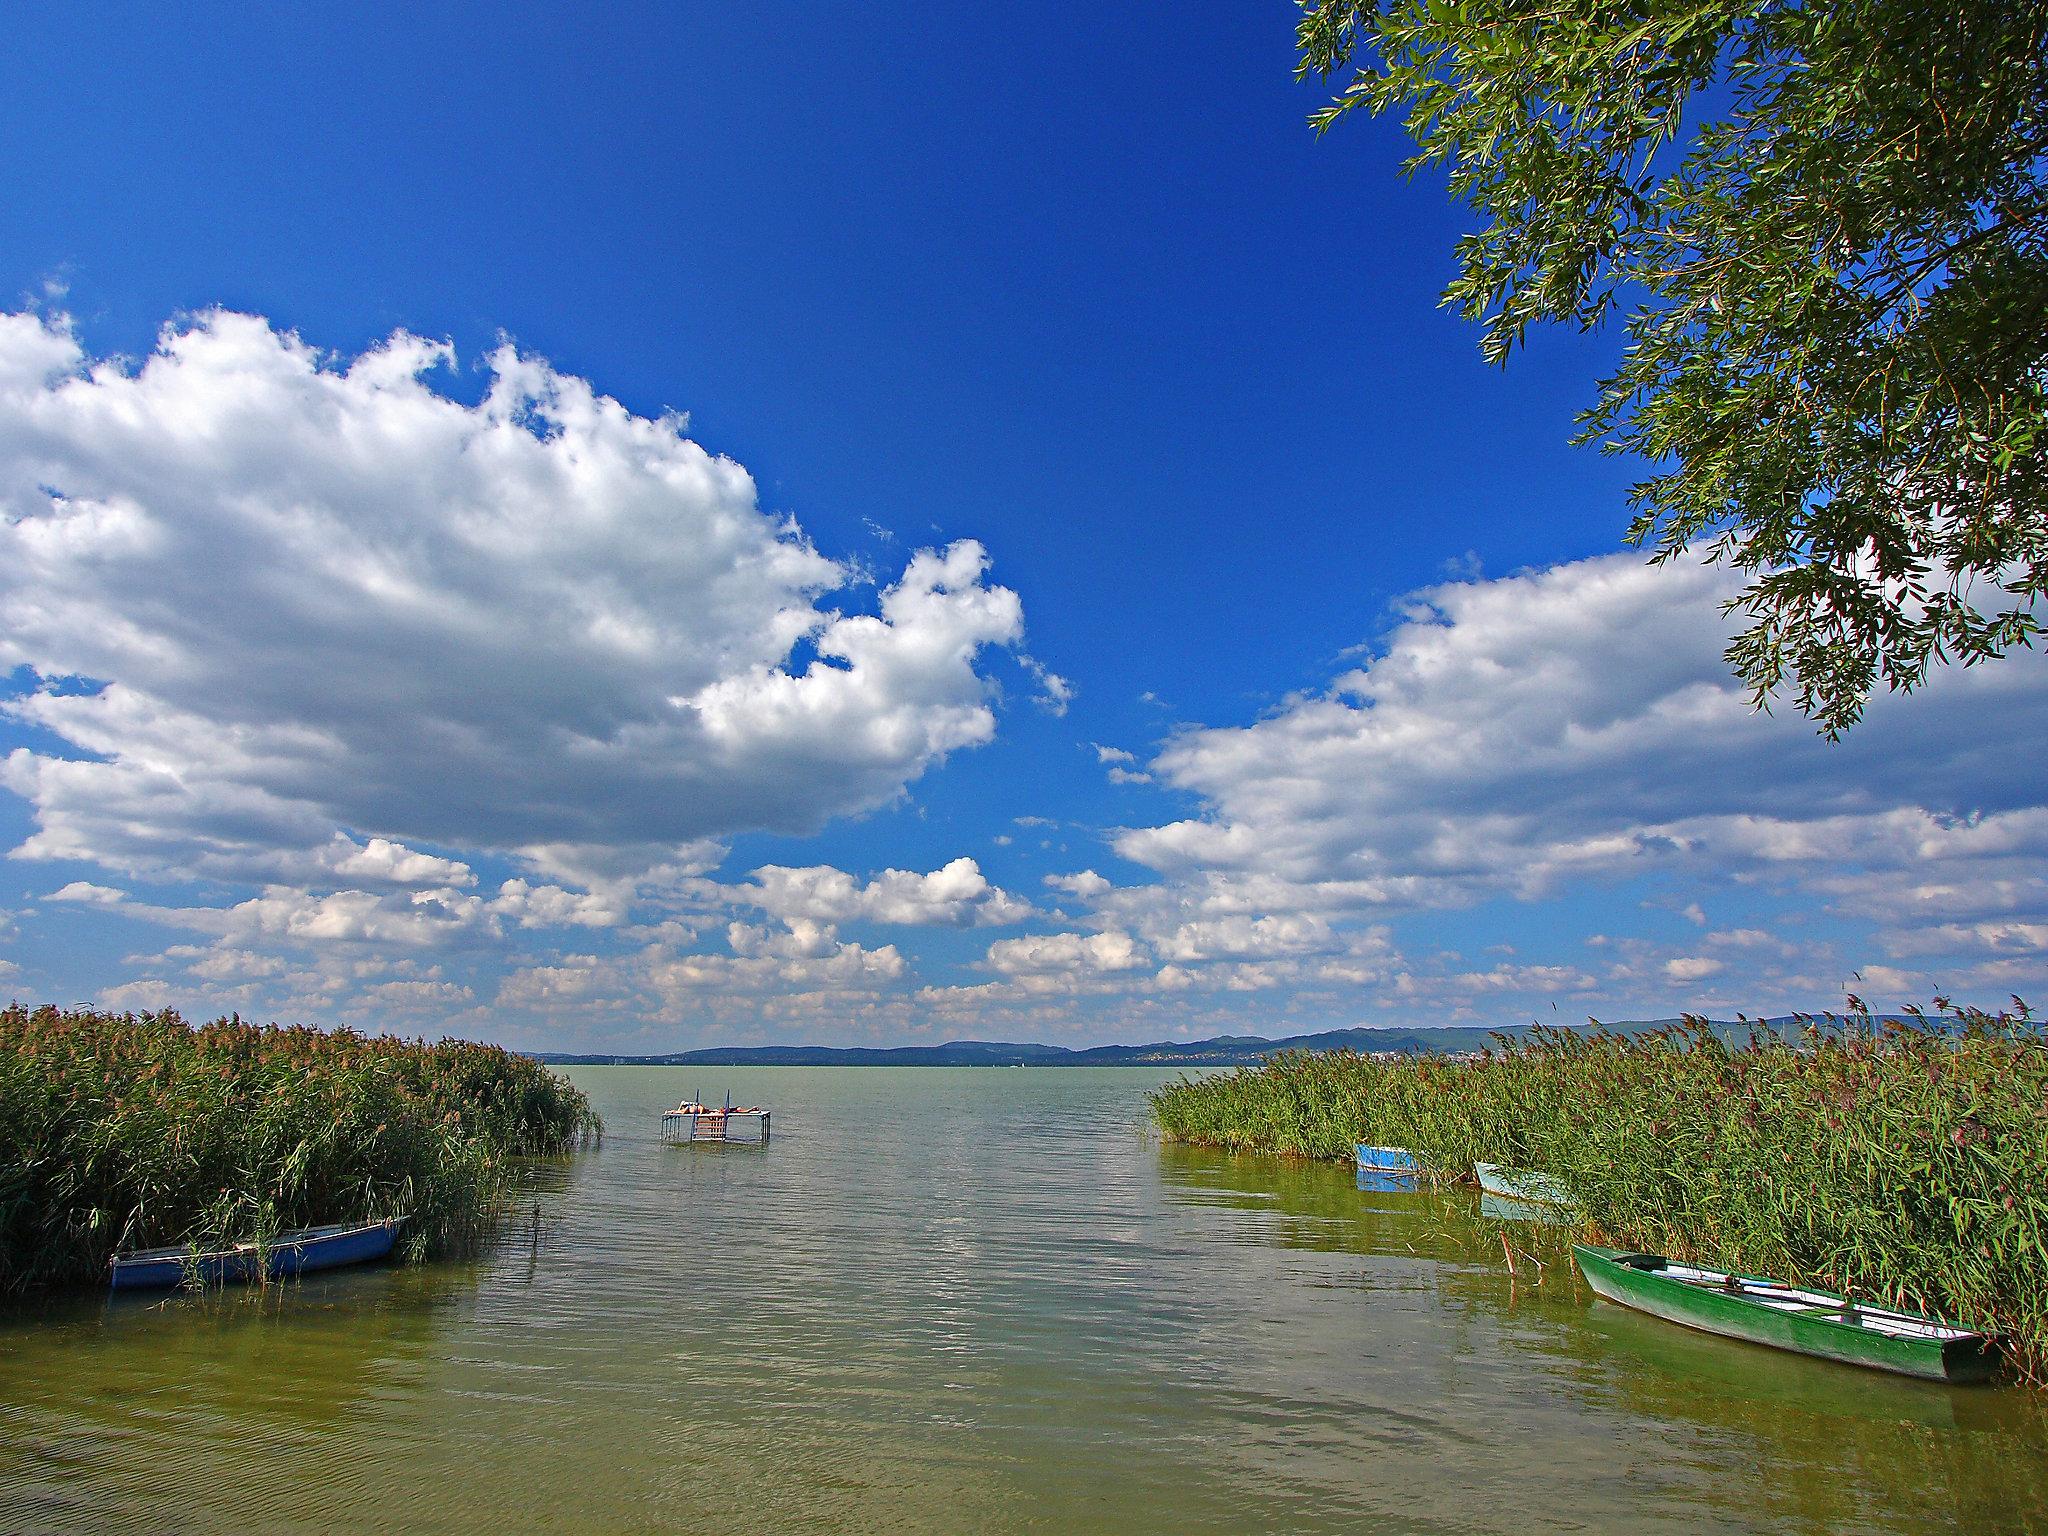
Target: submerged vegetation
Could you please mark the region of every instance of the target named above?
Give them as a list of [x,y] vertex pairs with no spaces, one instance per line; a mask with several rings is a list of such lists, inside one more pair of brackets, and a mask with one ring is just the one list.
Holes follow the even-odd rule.
[[537,1062],[501,1048],[454,1040],[430,1044],[345,1031],[255,1026],[234,1017],[193,1028],[172,1011],[137,1016],[16,1006],[0,1011],[0,1293],[102,1278],[112,1252],[129,1247],[245,1240],[308,1225],[404,1215],[410,1255],[457,1251],[475,1238],[503,1187],[508,1157],[562,1153],[596,1138],[602,1128],[585,1095]]
[[1947,1006],[1927,1028],[1881,1025],[1864,1014],[1809,1026],[1797,1044],[1767,1035],[1733,1045],[1700,1022],[1643,1037],[1547,1030],[1467,1059],[1374,1059],[1346,1053],[1287,1054],[1263,1066],[1168,1085],[1151,1096],[1154,1119],[1170,1140],[1347,1160],[1360,1140],[1409,1147],[1437,1177],[1465,1178],[1478,1160],[1548,1172],[1574,1197],[1587,1234],[1613,1243],[1848,1290],[1967,1321],[2005,1335],[2018,1368],[2038,1384],[2048,1377],[2048,1047],[2025,1011],[1995,1015]]

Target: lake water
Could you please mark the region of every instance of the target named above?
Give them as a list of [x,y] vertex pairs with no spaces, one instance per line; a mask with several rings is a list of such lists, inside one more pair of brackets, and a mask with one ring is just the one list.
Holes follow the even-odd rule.
[[[1141,1069],[575,1069],[610,1127],[602,1149],[542,1171],[500,1239],[476,1263],[338,1273],[271,1290],[149,1302],[75,1300],[0,1320],[0,1529],[12,1531],[407,1531],[1380,1532],[2048,1530],[2048,1420],[2028,1393],[1926,1386],[1701,1337],[1594,1301],[1564,1277],[1516,1286],[1471,1201],[1454,1195],[1362,1193],[1345,1169],[1158,1146],[1145,1132],[1143,1092],[1161,1076]],[[688,1091],[774,1109],[768,1149],[664,1146],[657,1114]]]

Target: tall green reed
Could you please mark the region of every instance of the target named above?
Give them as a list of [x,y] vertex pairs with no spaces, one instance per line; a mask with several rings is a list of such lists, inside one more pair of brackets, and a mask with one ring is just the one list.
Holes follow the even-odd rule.
[[600,1135],[602,1125],[581,1092],[528,1057],[463,1041],[425,1042],[305,1028],[258,1027],[233,1017],[194,1028],[172,1011],[136,1016],[13,1006],[0,1010],[0,1292],[99,1278],[116,1248],[242,1240],[320,1223],[405,1216],[410,1255],[461,1250],[479,1235],[503,1186],[508,1157],[561,1153]]
[[1878,1296],[2003,1332],[2022,1374],[2048,1384],[2048,1046],[2017,999],[2014,1012],[1995,1015],[1945,1004],[1922,1027],[1880,1023],[1862,1011],[1810,1022],[1796,1042],[1763,1032],[1731,1042],[1699,1020],[1649,1036],[1550,1031],[1491,1047],[1474,1059],[1371,1059],[1346,1053],[1284,1054],[1263,1066],[1169,1085],[1152,1096],[1154,1120],[1171,1140],[1342,1159],[1362,1140],[1406,1146],[1440,1177],[1463,1178],[1478,1160],[1545,1170],[1567,1187],[1592,1238]]

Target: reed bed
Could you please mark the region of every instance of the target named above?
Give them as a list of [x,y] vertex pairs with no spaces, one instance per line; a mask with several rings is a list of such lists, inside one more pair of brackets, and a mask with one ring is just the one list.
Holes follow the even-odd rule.
[[461,1250],[475,1240],[505,1184],[507,1158],[564,1153],[599,1136],[602,1125],[581,1092],[533,1060],[495,1047],[454,1040],[430,1043],[340,1031],[257,1026],[232,1017],[194,1028],[173,1011],[136,1015],[13,1006],[0,1010],[0,1294],[104,1279],[110,1254],[129,1247],[258,1239],[305,1225],[405,1216],[405,1249],[412,1258]]
[[2020,1375],[2048,1386],[2048,1045],[2017,999],[2014,1012],[1995,1015],[1945,1004],[1922,1026],[1881,1025],[1862,1013],[1810,1022],[1796,1042],[1767,1034],[1731,1043],[1699,1020],[1653,1035],[1550,1031],[1493,1046],[1473,1059],[1370,1059],[1348,1053],[1286,1054],[1256,1068],[1174,1083],[1152,1095],[1152,1114],[1165,1137],[1191,1143],[1349,1160],[1358,1141],[1407,1146],[1439,1178],[1467,1178],[1476,1160],[1550,1172],[1576,1199],[1587,1238],[1888,1299],[2004,1333]]

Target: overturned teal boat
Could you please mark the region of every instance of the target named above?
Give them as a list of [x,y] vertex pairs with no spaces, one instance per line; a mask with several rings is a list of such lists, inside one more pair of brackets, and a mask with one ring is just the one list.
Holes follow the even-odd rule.
[[1579,1265],[1593,1291],[1605,1299],[1705,1332],[1818,1357],[1924,1379],[1957,1383],[1983,1382],[1994,1373],[1999,1359],[1996,1337],[1941,1318],[1863,1303],[1853,1298],[1714,1269],[1682,1264],[1659,1255],[1575,1244]]
[[1479,1202],[1479,1214],[1490,1221],[1558,1225],[1568,1220],[1567,1216],[1552,1206],[1531,1204],[1495,1195],[1482,1191]]
[[1510,1169],[1490,1163],[1474,1163],[1474,1172],[1484,1194],[1525,1206],[1543,1207],[1558,1212],[1569,1211],[1576,1203],[1562,1184],[1552,1176],[1537,1171]]

